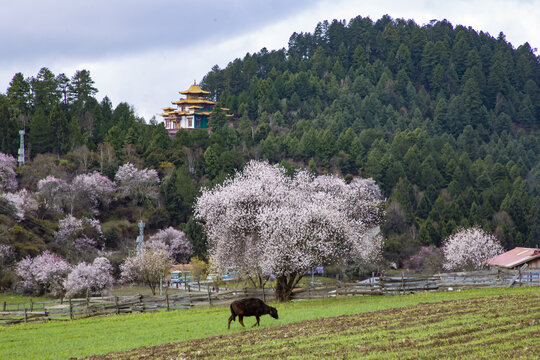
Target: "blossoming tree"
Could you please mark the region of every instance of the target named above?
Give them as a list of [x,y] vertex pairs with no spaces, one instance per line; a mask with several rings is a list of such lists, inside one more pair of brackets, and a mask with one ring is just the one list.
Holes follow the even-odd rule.
[[461,229],[446,239],[443,244],[443,252],[445,260],[443,267],[448,270],[473,270],[482,268],[488,259],[504,252],[503,248],[494,236],[484,232],[479,226],[467,229]]
[[152,201],[158,198],[158,194],[159,176],[155,170],[144,169],[142,170],[137,169],[134,165],[128,162],[120,167],[119,168],[115,176],[115,181],[117,184],[121,196],[134,200],[137,204],[141,205],[146,201]]
[[0,153],[0,191],[12,191],[17,188],[17,184],[16,175],[14,168],[16,167],[16,159],[12,156],[4,153]]
[[382,218],[382,194],[372,179],[355,179],[349,185],[336,176],[323,176],[315,177],[306,171],[298,171],[293,178],[287,177],[283,169],[265,162],[251,161],[243,170],[213,189],[204,189],[195,204],[195,216],[205,224],[208,236],[211,256],[221,268],[234,267],[245,274],[276,275],[276,299],[287,302],[293,289],[305,272],[318,265],[339,264],[351,260],[372,261],[381,254],[383,240],[378,236],[370,236],[371,230],[379,225]]
[[67,254],[70,261],[78,261],[82,258],[93,258],[99,246],[102,245],[103,235],[101,226],[99,220],[95,219],[85,218],[78,219],[69,214],[64,219],[59,220],[59,227],[58,231],[54,233],[55,242],[61,246],[63,253]]
[[185,233],[172,227],[168,227],[168,228],[161,230],[149,238],[146,246],[154,250],[161,249],[167,253],[171,259],[183,264],[188,261],[190,256],[193,254],[193,247],[186,237]]
[[116,190],[115,184],[105,176],[96,171],[88,174],[81,174],[75,177],[72,182],[70,187],[71,193],[71,212],[72,214],[76,204],[87,210],[90,210],[93,214],[97,214],[97,209],[99,205],[108,205],[113,197],[111,196]]
[[97,257],[92,264],[87,264],[86,262],[78,263],[69,274],[64,284],[68,296],[79,294],[87,293],[89,294],[103,291],[104,289],[112,287],[114,280],[112,273],[113,268],[108,259],[104,257]]
[[59,256],[51,253],[48,250],[43,253],[33,258],[29,257],[24,258],[16,264],[16,273],[22,278],[21,283],[25,291],[39,294],[54,293],[58,294],[64,292],[64,281],[71,270],[70,264],[65,260]]
[[51,175],[39,180],[37,184],[38,192],[42,197],[45,208],[56,211],[62,211],[65,202],[68,198],[68,195],[70,187],[68,183],[65,180],[57,178]]
[[131,283],[138,282],[148,286],[151,290],[153,295],[155,295],[157,287],[161,280],[169,278],[172,262],[167,253],[161,249],[153,250],[148,248],[132,256],[128,257],[120,267],[121,273],[121,280],[124,282]]
[[37,211],[38,207],[39,207],[38,202],[34,199],[33,194],[29,193],[26,189],[21,189],[20,191],[13,193],[3,193],[1,196],[15,207],[15,217],[17,221],[21,221],[25,219],[25,214]]

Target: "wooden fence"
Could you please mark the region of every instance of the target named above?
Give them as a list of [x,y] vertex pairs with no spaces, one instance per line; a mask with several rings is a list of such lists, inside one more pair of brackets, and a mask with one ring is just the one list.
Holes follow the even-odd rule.
[[[70,320],[103,315],[142,312],[169,311],[197,307],[227,304],[236,299],[252,296],[271,302],[275,300],[273,289],[239,289],[217,292],[190,292],[158,296],[124,296],[92,297],[81,299],[70,299],[62,301],[34,302],[19,304],[0,304],[0,324],[14,324],[24,322],[54,320]],[[530,271],[491,270],[485,271],[447,273],[430,276],[409,275],[374,277],[363,282],[349,283],[338,283],[334,286],[326,287],[310,286],[293,290],[292,298],[296,300],[352,296],[382,295],[403,294],[430,291],[452,290],[489,287],[528,286],[540,286],[540,271]]]

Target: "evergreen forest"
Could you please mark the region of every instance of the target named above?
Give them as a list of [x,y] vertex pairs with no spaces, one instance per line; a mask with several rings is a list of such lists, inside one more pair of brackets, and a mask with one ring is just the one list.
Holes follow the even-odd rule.
[[[25,129],[27,164],[17,169],[18,186],[36,192],[38,181],[50,175],[69,181],[79,174],[97,171],[113,180],[118,167],[128,162],[139,168],[155,169],[160,177],[159,194],[155,200],[119,198],[92,214],[79,209],[79,213],[100,220],[106,248],[117,252],[116,266],[134,248],[138,221],[145,220],[149,234],[170,225],[184,231],[194,247],[195,254],[205,259],[207,245],[201,225],[194,220],[192,205],[201,188],[217,185],[252,158],[282,164],[290,173],[301,166],[319,174],[336,173],[348,180],[357,176],[375,179],[386,198],[386,212],[382,227],[386,240],[384,260],[401,266],[423,246],[438,245],[459,228],[478,225],[495,236],[507,250],[517,246],[538,247],[540,243],[540,60],[528,43],[515,47],[500,33],[497,37],[443,20],[421,26],[412,21],[385,16],[376,21],[358,16],[348,21],[321,21],[311,33],[293,33],[286,48],[270,51],[265,48],[230,62],[224,69],[214,65],[200,83],[218,103],[211,116],[211,130],[180,131],[171,139],[162,122],[138,117],[130,104],[121,103],[114,107],[107,97],[98,102],[94,81],[87,70],[79,70],[71,77],[42,68],[34,78],[16,73],[4,94],[0,94],[0,152],[17,157],[20,129]],[[49,249],[55,251],[53,236],[63,215],[42,209],[18,222],[4,201],[0,205],[0,241],[14,248],[18,259]],[[221,107],[236,116],[227,118]]]

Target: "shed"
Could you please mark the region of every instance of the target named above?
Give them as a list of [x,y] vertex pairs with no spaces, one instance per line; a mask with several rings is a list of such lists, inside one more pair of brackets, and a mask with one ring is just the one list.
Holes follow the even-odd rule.
[[487,265],[512,269],[522,266],[523,264],[527,264],[527,269],[540,269],[540,249],[532,248],[516,247],[516,248],[489,259],[486,262]]

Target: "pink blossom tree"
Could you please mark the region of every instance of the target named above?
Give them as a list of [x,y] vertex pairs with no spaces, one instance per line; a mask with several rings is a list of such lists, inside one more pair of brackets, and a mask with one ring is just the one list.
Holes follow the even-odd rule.
[[96,171],[92,173],[79,175],[74,178],[71,184],[71,212],[72,214],[76,204],[77,205],[84,210],[88,210],[95,215],[98,213],[97,208],[101,205],[107,206],[113,198],[112,196],[116,190],[115,184],[105,176]]
[[12,156],[4,153],[0,153],[0,191],[14,191],[17,187],[17,183],[15,170],[16,164],[16,159]]
[[460,229],[454,234],[447,238],[443,243],[443,252],[445,260],[443,267],[448,270],[472,270],[481,269],[484,265],[486,260],[504,252],[503,248],[493,235],[488,234],[478,227],[466,229]]
[[64,289],[63,285],[64,281],[71,270],[69,263],[59,256],[46,251],[43,253],[33,258],[27,257],[23,259],[16,264],[16,272],[21,278],[21,284],[26,291],[39,294],[45,294],[50,293],[59,294],[63,293]]
[[78,219],[69,214],[64,219],[59,220],[59,227],[58,231],[54,233],[54,239],[62,248],[69,257],[71,261],[75,261],[82,257],[94,257],[98,247],[102,245],[103,237],[103,232],[99,220],[95,219],[85,218]]
[[61,179],[55,177],[50,175],[40,180],[37,185],[38,193],[42,196],[44,205],[46,209],[57,211],[62,211],[65,203],[69,199],[70,186],[65,180]]
[[113,269],[108,259],[104,257],[97,257],[92,264],[88,264],[85,262],[79,263],[69,274],[64,284],[68,296],[86,293],[88,294],[101,292],[105,289],[112,287],[114,280],[112,273]]
[[132,256],[128,257],[120,267],[121,271],[121,281],[128,283],[141,283],[147,286],[151,289],[153,296],[156,292],[156,288],[160,282],[160,280],[165,280],[169,277],[172,264],[172,262],[168,254],[162,249],[153,250],[148,248]]
[[334,176],[315,177],[306,171],[300,171],[292,178],[287,177],[283,169],[264,162],[251,161],[239,174],[212,189],[204,189],[195,204],[195,216],[205,224],[208,236],[211,256],[217,265],[223,268],[232,266],[245,273],[275,275],[277,280],[276,298],[281,301],[288,300],[293,289],[305,272],[318,265],[341,264],[351,260],[370,262],[379,257],[382,249],[382,239],[372,230],[378,227],[382,218],[381,193],[374,181],[370,179],[356,179],[349,184]]
[[15,193],[3,193],[1,196],[15,207],[15,217],[17,221],[21,221],[25,219],[25,214],[30,212],[31,213],[36,212],[39,206],[37,201],[34,199],[33,195],[29,193],[26,189],[22,189]]
[[157,199],[158,195],[158,186],[160,182],[157,171],[147,169],[139,170],[132,164],[128,162],[120,167],[119,168],[115,176],[115,182],[117,183],[119,192],[122,197],[134,200],[137,204],[141,205],[148,201],[153,201]]
[[439,271],[442,267],[444,256],[441,248],[431,245],[429,246],[422,246],[419,251],[408,259],[407,264],[410,269],[433,273]]
[[186,263],[191,255],[193,254],[193,246],[186,237],[185,233],[172,227],[168,227],[168,228],[161,230],[149,238],[146,246],[154,250],[161,249],[167,253],[171,259],[180,263]]

